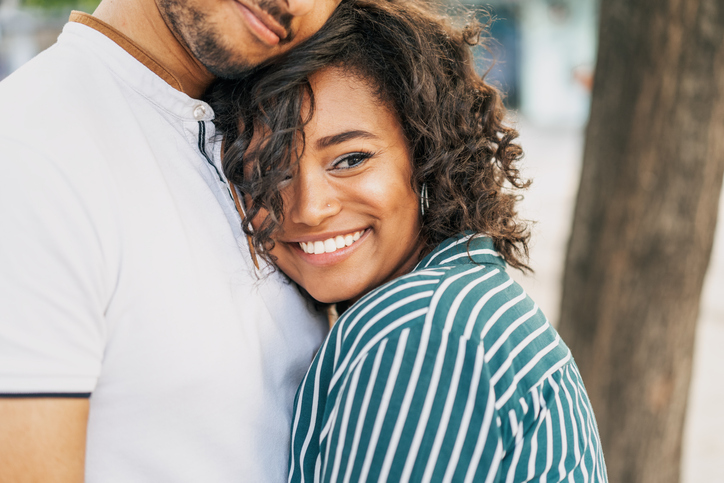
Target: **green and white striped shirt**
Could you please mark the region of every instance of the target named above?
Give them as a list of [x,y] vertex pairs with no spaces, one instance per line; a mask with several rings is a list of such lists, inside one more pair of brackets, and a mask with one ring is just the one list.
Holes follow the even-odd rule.
[[386,481],[449,481],[504,482],[543,481],[606,482],[607,476],[596,423],[581,377],[568,349],[537,306],[505,272],[505,264],[494,249],[490,238],[465,236],[444,241],[411,272],[369,293],[344,313],[320,349],[299,388],[294,406],[289,482]]

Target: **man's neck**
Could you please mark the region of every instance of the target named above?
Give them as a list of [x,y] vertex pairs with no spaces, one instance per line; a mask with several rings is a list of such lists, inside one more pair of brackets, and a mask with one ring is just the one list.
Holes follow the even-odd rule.
[[199,63],[187,48],[179,42],[168,27],[159,12],[155,2],[146,0],[102,0],[98,8],[94,11],[93,16],[101,20],[125,35],[159,63],[180,81],[182,91],[191,97],[196,98],[200,97],[214,78],[203,65]]

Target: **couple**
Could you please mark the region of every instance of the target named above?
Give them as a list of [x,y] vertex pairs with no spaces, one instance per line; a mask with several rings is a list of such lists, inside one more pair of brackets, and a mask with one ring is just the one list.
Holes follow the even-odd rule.
[[[0,371],[0,480],[81,481],[116,481],[283,481],[289,465],[290,481],[525,481],[529,480],[606,481],[594,417],[569,351],[525,293],[505,275],[505,263],[525,268],[526,232],[516,218],[513,188],[524,186],[514,166],[520,154],[496,92],[473,73],[469,46],[477,31],[456,31],[416,3],[291,0],[277,4],[135,0],[124,5],[104,0],[93,16],[75,14],[56,45],[1,85],[0,98],[9,114],[3,122],[0,200],[2,210]],[[232,77],[299,44],[292,52],[234,81],[219,81],[198,101],[214,77]],[[320,307],[335,303],[342,314],[326,338]],[[270,262],[297,284],[304,297],[278,271],[257,276],[256,258]]]

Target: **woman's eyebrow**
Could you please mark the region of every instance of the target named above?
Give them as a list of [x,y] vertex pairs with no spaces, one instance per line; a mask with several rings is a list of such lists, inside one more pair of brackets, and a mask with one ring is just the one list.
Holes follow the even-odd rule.
[[319,149],[325,148],[333,145],[342,143],[348,140],[358,138],[377,138],[377,136],[367,131],[361,130],[350,130],[333,135],[320,138],[316,143],[316,147]]

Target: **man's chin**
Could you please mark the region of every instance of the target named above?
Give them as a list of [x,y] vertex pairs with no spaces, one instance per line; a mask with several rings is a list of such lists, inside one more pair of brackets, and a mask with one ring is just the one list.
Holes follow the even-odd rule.
[[210,73],[217,78],[233,80],[244,77],[254,70],[254,66],[244,63],[236,63],[226,62],[222,63],[206,62],[201,61],[203,64]]

